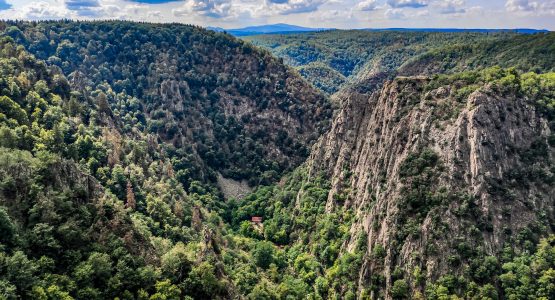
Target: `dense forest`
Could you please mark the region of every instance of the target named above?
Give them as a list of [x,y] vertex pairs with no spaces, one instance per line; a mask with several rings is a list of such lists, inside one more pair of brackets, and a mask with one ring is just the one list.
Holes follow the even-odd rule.
[[399,32],[372,32],[360,30],[343,31],[338,29],[329,31],[306,33],[262,35],[251,36],[245,38],[254,44],[267,49],[290,65],[295,66],[302,75],[310,82],[327,93],[332,94],[338,91],[344,83],[348,83],[364,73],[365,69],[372,68],[379,68],[381,72],[395,70],[409,59],[423,53],[457,43],[464,44],[473,44],[485,41],[509,39],[514,34],[506,33],[493,34],[461,33]]
[[354,83],[380,72],[397,72],[412,75],[456,72],[498,65],[508,68],[515,67],[522,71],[553,71],[554,51],[552,34],[521,35],[510,32],[472,33],[400,32],[392,31],[377,32],[358,30],[345,31],[339,30],[307,33],[262,35],[249,36],[245,38],[254,44],[267,49],[290,65],[296,67],[300,74],[325,93],[332,94]]
[[253,184],[267,183],[278,178],[286,170],[290,170],[306,158],[310,144],[325,128],[331,114],[331,108],[324,97],[305,83],[293,72],[267,53],[229,36],[194,27],[175,24],[165,26],[138,24],[127,22],[41,22],[37,23],[3,23],[5,34],[52,67],[56,67],[67,77],[75,91],[85,98],[95,98],[117,126],[127,133],[142,131],[153,133],[171,157],[177,176],[187,189],[193,180],[214,181],[218,171],[225,177],[248,180]]
[[220,233],[226,205],[216,183],[217,174],[234,179],[247,179],[252,185],[273,182],[283,173],[301,163],[308,154],[310,143],[324,130],[331,115],[331,107],[324,96],[303,82],[298,75],[266,53],[231,37],[184,25],[151,25],[126,22],[2,22],[2,90],[0,141],[2,152],[1,211],[2,217],[1,296],[10,299],[15,297],[56,299],[73,297],[80,299],[134,298],[171,299],[189,296],[196,298],[228,298],[237,292],[224,270],[221,253],[224,242]]
[[[551,299],[555,298],[555,247],[553,203],[555,128],[554,34],[520,35],[512,33],[486,34],[471,33],[329,32],[251,37],[245,40],[183,24],[150,24],[119,21],[77,22],[72,21],[18,22],[0,22],[0,299]],[[465,162],[445,151],[450,128],[476,115],[499,131],[506,120],[514,121],[513,137],[538,136],[524,145],[506,145],[507,157],[490,157],[492,165],[511,165],[511,172],[487,178],[485,187],[472,195],[472,187],[447,185],[465,174],[448,175],[451,165],[466,169]],[[224,197],[220,177],[249,184],[253,192],[241,198]],[[496,198],[496,213],[512,220],[522,213],[522,225],[498,221],[497,215],[483,214],[480,196]],[[391,141],[391,147],[379,155],[398,155],[398,163],[389,165],[380,157],[377,169],[363,163],[378,157],[376,147]],[[442,245],[443,237],[460,232],[448,227],[450,218],[466,226],[462,235]],[[414,245],[406,256],[406,249],[430,233],[437,242],[427,244],[424,252]],[[503,241],[502,249],[483,247],[489,239]],[[364,113],[383,115],[373,128]],[[391,74],[376,85],[370,78],[380,72]],[[366,142],[370,144],[362,156],[351,150]],[[370,136],[363,136],[365,128],[356,122],[368,122]],[[333,106],[328,96],[337,92],[339,101]],[[508,108],[501,113],[493,109],[500,103]],[[481,139],[479,146],[490,147],[493,142]],[[423,140],[414,146],[398,146],[415,140]],[[398,127],[408,129],[394,134],[387,130]],[[269,48],[279,58],[249,42]],[[396,190],[395,199],[383,191]],[[360,157],[363,162],[360,169],[354,162]],[[364,89],[365,93],[355,93],[353,87]]]

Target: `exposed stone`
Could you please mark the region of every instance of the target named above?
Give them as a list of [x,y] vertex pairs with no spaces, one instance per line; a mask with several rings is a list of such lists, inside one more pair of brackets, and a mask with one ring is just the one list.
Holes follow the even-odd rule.
[[237,199],[241,199],[248,194],[253,190],[248,184],[246,180],[239,181],[232,179],[223,177],[219,172],[217,178],[217,183],[220,189],[224,195],[225,199],[229,199],[233,198]]
[[[451,98],[446,86],[430,92],[432,99],[428,101],[423,90],[429,79],[422,77],[409,77],[386,81],[382,87],[377,83],[369,94],[352,91],[338,95],[342,107],[333,121],[331,130],[314,145],[308,163],[310,174],[326,173],[331,180],[332,187],[327,200],[326,210],[331,213],[339,206],[354,210],[357,218],[351,229],[351,237],[342,251],[351,251],[355,247],[360,231],[366,231],[369,254],[378,243],[386,248],[386,256],[383,262],[375,261],[368,254],[360,271],[360,286],[368,285],[372,273],[382,273],[386,279],[386,296],[392,285],[390,273],[397,267],[401,268],[414,289],[422,289],[413,282],[412,271],[418,266],[429,281],[445,274],[462,273],[463,266],[454,267],[449,264],[448,257],[456,254],[456,241],[463,241],[474,249],[480,248],[488,255],[498,255],[507,242],[505,231],[516,233],[523,229],[547,221],[554,222],[555,187],[538,180],[534,181],[529,178],[514,179],[515,171],[532,166],[547,169],[555,151],[550,148],[547,156],[530,162],[522,154],[533,146],[534,140],[546,143],[551,133],[547,121],[529,100],[516,95],[493,96],[486,85],[460,102]],[[403,240],[396,240],[401,227],[399,219],[402,183],[399,176],[400,167],[410,153],[416,153],[425,148],[432,149],[438,156],[443,167],[438,179],[429,184],[434,191],[444,188],[448,197],[447,203],[434,206],[418,225],[419,235],[409,235]],[[468,196],[471,204],[477,207],[476,215],[469,216],[456,213],[467,205],[456,195]],[[346,201],[338,204],[334,195],[345,191],[349,192]],[[514,180],[525,180],[526,184],[517,184]],[[429,247],[435,247],[434,254],[429,253]],[[546,227],[545,235],[552,230]]]

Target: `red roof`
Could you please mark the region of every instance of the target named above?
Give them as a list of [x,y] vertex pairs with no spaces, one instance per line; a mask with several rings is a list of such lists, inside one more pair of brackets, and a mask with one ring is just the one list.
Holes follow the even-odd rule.
[[263,219],[262,217],[257,217],[253,216],[251,219],[251,221],[257,223],[261,223]]

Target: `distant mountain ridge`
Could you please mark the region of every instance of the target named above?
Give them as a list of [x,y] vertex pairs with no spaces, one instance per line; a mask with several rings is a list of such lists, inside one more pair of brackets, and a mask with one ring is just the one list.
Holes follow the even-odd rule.
[[266,25],[250,26],[242,28],[232,29],[226,29],[219,27],[207,27],[207,29],[219,32],[226,32],[232,35],[237,36],[244,36],[264,34],[290,33],[309,32],[329,30],[333,30],[335,28],[313,28],[287,24],[283,23],[276,24],[270,24]]
[[497,29],[475,28],[365,28],[360,30],[371,31],[391,31],[414,32],[465,32],[486,33],[490,32],[494,33],[501,32],[511,32],[523,34],[530,34],[550,32],[546,29],[515,28],[513,29]]
[[[332,30],[336,30],[336,28],[316,28],[306,27],[282,23],[273,24],[253,26],[249,26],[241,28],[231,29],[225,29],[221,27],[214,27],[210,26],[206,28],[218,32],[226,32],[235,36],[248,36],[266,34],[276,34],[293,33],[310,32]],[[469,32],[482,33],[513,32],[523,34],[532,34],[549,32],[549,30],[543,29],[520,28],[508,29],[467,28],[362,28],[352,30],[371,31],[390,31],[413,32]]]

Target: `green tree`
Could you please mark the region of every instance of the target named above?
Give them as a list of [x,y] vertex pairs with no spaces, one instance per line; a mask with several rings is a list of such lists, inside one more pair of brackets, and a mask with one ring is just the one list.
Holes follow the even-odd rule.
[[25,293],[30,292],[31,288],[35,283],[37,279],[36,276],[38,269],[37,265],[33,261],[29,260],[27,256],[24,252],[20,251],[16,251],[13,255],[5,259],[5,267],[7,278],[12,284],[16,286],[19,293]]
[[405,280],[401,279],[399,279],[394,282],[392,287],[391,290],[391,296],[395,299],[407,299],[409,298],[409,294],[410,288],[408,284]]
[[172,249],[162,256],[161,261],[161,267],[164,275],[170,278],[174,279],[175,282],[179,282],[186,278],[192,267],[192,262],[189,254],[185,248],[185,245],[179,241]]
[[191,296],[196,299],[208,299],[213,298],[222,293],[224,288],[223,284],[219,281],[215,274],[215,270],[214,266],[207,262],[203,262],[198,265],[192,268],[192,269],[184,283],[187,293]]
[[279,299],[276,291],[276,287],[272,283],[265,279],[262,279],[252,290],[247,296],[247,299],[258,300],[270,300]]
[[5,245],[10,246],[15,242],[16,233],[16,229],[15,225],[12,221],[5,207],[0,206],[0,243]]
[[12,118],[20,125],[26,124],[28,121],[26,112],[21,108],[19,104],[15,102],[7,96],[0,96],[0,122],[2,119],[2,114],[9,118]]
[[164,280],[162,281],[158,281],[155,286],[156,290],[156,293],[151,296],[150,295],[150,300],[177,300],[181,299],[181,292],[179,288],[175,285],[172,284],[170,280]]
[[14,300],[19,299],[16,286],[12,284],[8,281],[0,279],[0,299],[10,300]]
[[55,285],[52,285],[45,289],[44,288],[39,286],[33,287],[32,293],[31,294],[33,299],[42,300],[73,300],[74,298],[70,296],[71,295],[67,292],[63,291],[59,286]]
[[256,244],[253,253],[253,257],[255,261],[256,265],[263,269],[267,269],[274,260],[275,246],[271,242],[265,241],[261,241]]
[[108,254],[96,252],[93,252],[88,258],[87,260],[79,264],[75,269],[74,274],[77,281],[85,285],[97,286],[103,286],[107,283],[110,278],[112,274],[112,262],[110,257]]

